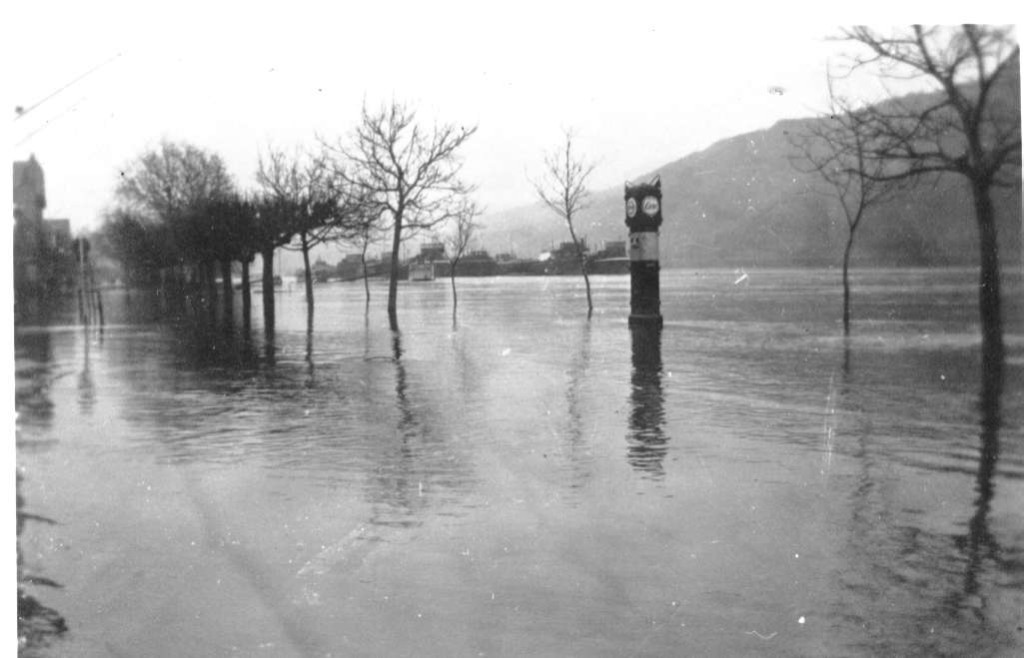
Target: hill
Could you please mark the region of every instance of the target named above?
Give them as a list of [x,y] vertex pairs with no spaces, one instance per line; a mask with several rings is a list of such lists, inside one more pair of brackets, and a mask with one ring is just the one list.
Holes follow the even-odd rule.
[[[848,229],[837,205],[823,194],[827,189],[816,175],[797,171],[790,162],[794,151],[787,134],[804,130],[820,119],[783,120],[767,129],[735,136],[637,177],[640,181],[659,173],[662,179],[664,224],[661,233],[661,260],[665,266],[688,267],[742,266],[750,267],[811,266],[835,265],[840,260]],[[872,211],[858,230],[853,259],[855,265],[894,266],[974,265],[978,260],[977,232],[969,188],[962,176],[944,175],[925,181]],[[569,238],[563,223],[538,203],[486,216],[484,239],[490,249],[505,252],[511,247],[521,256],[533,256]],[[593,192],[591,207],[579,216],[579,230],[595,248],[603,241],[626,239],[622,187]],[[1019,184],[1013,188],[995,191],[1001,259],[1004,266],[1021,263],[1021,189]],[[1019,94],[1015,112],[1020,116]],[[1015,83],[1019,89],[1019,67]]]

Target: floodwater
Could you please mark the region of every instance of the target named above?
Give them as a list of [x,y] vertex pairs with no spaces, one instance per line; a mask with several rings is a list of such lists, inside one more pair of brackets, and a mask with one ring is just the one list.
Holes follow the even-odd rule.
[[316,286],[315,332],[308,336],[301,285],[278,294],[278,325],[272,346],[264,341],[257,295],[251,336],[195,319],[161,324],[142,293],[107,292],[104,331],[71,325],[17,331],[19,492],[28,516],[19,539],[28,593],[68,629],[34,637],[25,654],[48,656],[696,656],[1021,655],[1024,647],[1024,295],[1019,276],[1005,281],[1008,360],[1000,413],[983,417],[974,271],[871,271],[854,273],[853,337],[842,339],[839,274],[827,271],[727,271],[666,271],[661,278],[665,327],[659,339],[627,329],[629,277],[595,277],[595,317],[587,322],[581,281],[573,277],[459,279],[459,316],[453,326],[448,281],[401,285],[398,335],[387,330],[383,284],[375,284],[367,317],[360,282]]

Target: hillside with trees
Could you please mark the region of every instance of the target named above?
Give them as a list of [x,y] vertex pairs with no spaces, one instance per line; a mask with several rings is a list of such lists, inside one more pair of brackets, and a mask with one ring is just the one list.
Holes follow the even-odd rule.
[[[664,224],[661,233],[661,264],[672,267],[743,266],[747,267],[834,266],[841,262],[846,232],[845,220],[819,176],[793,166],[794,150],[792,135],[805,132],[822,119],[783,120],[766,129],[732,137],[649,172],[639,172],[635,180],[644,180],[658,173],[662,177]],[[873,210],[859,230],[853,261],[858,266],[971,266],[977,263],[978,235],[973,221],[965,221],[973,212],[970,190],[964,179],[947,173],[928,176]],[[488,247],[497,251],[513,250],[527,258],[567,240],[566,229],[538,204],[484,216]],[[578,215],[578,229],[593,249],[605,240],[623,240],[625,233],[622,187],[593,192],[591,206]],[[1002,267],[1018,267],[1021,262],[1021,190],[1019,180],[1016,185],[994,190]],[[1014,76],[1002,91],[1017,99],[1016,112],[1019,117],[1019,66],[1013,66]]]

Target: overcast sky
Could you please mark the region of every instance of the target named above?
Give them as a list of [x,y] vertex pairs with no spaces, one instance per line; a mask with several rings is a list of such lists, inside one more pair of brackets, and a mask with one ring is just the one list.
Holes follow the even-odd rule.
[[[70,217],[75,230],[98,226],[105,208],[113,204],[118,168],[163,138],[188,141],[223,155],[240,188],[251,188],[258,149],[314,144],[314,135],[343,136],[353,127],[364,99],[372,106],[395,98],[417,106],[420,118],[479,126],[465,150],[465,179],[478,185],[477,200],[493,212],[535,201],[526,175],[537,171],[544,151],[558,144],[562,128],[575,128],[583,151],[598,162],[593,188],[613,186],[728,136],[769,126],[779,119],[811,115],[825,108],[825,67],[846,46],[826,40],[838,23],[860,19],[854,15],[815,20],[786,3],[744,11],[742,3],[688,12],[682,3],[646,6],[642,4],[389,2],[331,3],[328,11],[306,2],[275,2],[274,7],[209,1],[161,3],[156,10],[139,3],[18,3],[10,8],[9,102],[28,111],[12,123],[13,158],[22,160],[34,153],[46,172],[49,217]],[[910,20],[892,13],[892,23]]]

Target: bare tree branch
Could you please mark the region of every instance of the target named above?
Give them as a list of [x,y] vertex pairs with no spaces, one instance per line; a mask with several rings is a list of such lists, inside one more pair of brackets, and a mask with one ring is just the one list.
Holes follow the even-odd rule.
[[[931,83],[938,101],[926,108],[898,102],[879,103],[850,114],[852,128],[865,139],[864,161],[869,164],[867,180],[875,182],[909,180],[931,172],[950,172],[964,176],[970,185],[980,246],[979,306],[982,331],[982,359],[985,366],[986,396],[997,400],[1002,380],[1004,352],[1000,287],[999,251],[992,188],[1008,183],[1020,185],[1021,148],[1019,90],[1020,50],[1011,27],[966,24],[959,26],[915,26],[885,34],[864,26],[844,30],[843,37],[863,51],[848,58],[848,71],[875,71],[880,77],[915,76]],[[1006,83],[1015,69],[1016,88]]]
[[378,209],[389,217],[389,225],[393,232],[391,276],[389,287],[388,311],[392,328],[397,330],[397,283],[399,272],[399,249],[401,242],[419,231],[430,229],[452,218],[460,200],[474,189],[460,180],[461,163],[458,158],[458,150],[476,132],[476,127],[461,127],[450,124],[436,124],[429,130],[422,128],[416,120],[415,110],[394,101],[373,111],[364,104],[359,124],[347,140],[332,143],[320,138],[324,150],[334,161],[334,173],[367,207]]
[[544,156],[544,173],[542,179],[530,181],[542,203],[565,221],[574,245],[585,284],[589,318],[594,312],[585,251],[580,239],[576,233],[574,218],[588,206],[589,190],[587,182],[596,165],[583,159],[573,151],[574,134],[570,129],[564,132],[565,146]]

